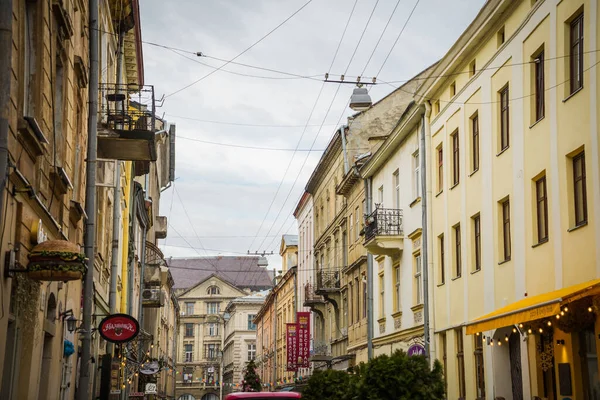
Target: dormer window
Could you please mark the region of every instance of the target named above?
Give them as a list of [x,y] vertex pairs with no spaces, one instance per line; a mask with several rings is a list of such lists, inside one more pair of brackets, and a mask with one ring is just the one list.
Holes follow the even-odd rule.
[[220,289],[216,286],[210,286],[207,291],[207,294],[212,295],[216,295],[220,294]]

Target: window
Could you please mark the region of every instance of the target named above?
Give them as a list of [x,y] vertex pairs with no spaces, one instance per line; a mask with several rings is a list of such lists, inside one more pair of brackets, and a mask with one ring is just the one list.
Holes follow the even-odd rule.
[[439,100],[434,103],[434,114],[436,115],[440,113],[440,104]]
[[544,63],[544,53],[542,50],[535,59],[535,65],[534,63],[535,73],[535,120],[538,121],[544,117],[545,113],[545,92]]
[[219,334],[219,324],[214,323],[210,323],[208,329],[209,327],[208,332],[209,336],[218,336]]
[[453,82],[450,86],[450,97],[454,97],[456,94],[456,82]]
[[421,187],[420,176],[420,168],[419,153],[418,151],[413,154],[413,163],[414,179],[413,177],[414,183],[414,189],[415,198],[421,197],[420,196]]
[[497,36],[497,47],[499,47],[503,45],[505,41],[505,28],[504,26],[498,31]]
[[256,330],[256,325],[254,322],[256,315],[252,314],[249,314],[247,318],[247,329],[250,330]]
[[437,150],[438,162],[438,192],[441,192],[443,189],[443,149],[441,143]]
[[382,207],[383,207],[384,197],[384,189],[383,185],[379,187],[378,192],[378,204]]
[[33,82],[36,70],[36,59],[35,55],[36,51],[36,35],[35,31],[36,27],[36,9],[38,5],[38,2],[29,2],[25,2],[24,33],[25,36],[23,41],[24,45],[23,55],[24,63],[23,70],[24,74],[23,81],[23,116],[33,116],[33,110],[32,105],[35,94],[33,90]]
[[485,398],[485,373],[484,369],[483,348],[483,339],[482,335],[474,335],[474,355],[476,378],[476,397],[480,399]]
[[357,277],[356,276],[355,281],[354,288],[356,292],[356,297],[355,302],[354,313],[355,311],[354,320],[356,322],[358,322],[360,313],[360,293],[359,278]]
[[207,293],[207,294],[212,295],[216,295],[220,294],[220,291],[218,287],[216,286],[212,286],[208,288]]
[[444,332],[440,334],[440,344],[442,355],[442,362],[443,366],[444,380],[446,391],[447,394],[447,381],[448,383],[447,374],[447,342],[446,333]]
[[362,309],[363,313],[362,314],[362,318],[366,318],[367,316],[367,285],[365,277],[363,275],[362,288],[362,301],[363,299]]
[[353,311],[355,299],[354,292],[354,288],[352,283],[349,283],[348,288],[350,299],[348,312],[349,312],[350,324],[351,326],[354,322],[354,318],[353,320],[354,315]]
[[414,257],[415,261],[415,272],[414,279],[415,277],[416,295],[416,304],[423,304],[423,284],[422,269],[421,256],[422,255],[418,254]]
[[188,302],[186,302],[185,305],[185,315],[193,315],[194,313],[194,303]]
[[470,63],[469,68],[469,77],[473,77],[476,73],[476,60],[474,60]]
[[481,270],[481,234],[480,215],[478,214],[472,218],[473,223],[474,251],[474,270],[477,271]]
[[457,359],[458,386],[459,390],[459,398],[465,398],[466,394],[465,376],[464,353],[462,330],[461,328],[455,330],[456,342],[456,347],[457,351],[456,355]]
[[193,360],[193,345],[191,344],[186,344],[184,345],[185,357],[185,362],[192,362]]
[[185,323],[185,337],[193,337],[194,335],[194,324],[190,323]]
[[501,116],[500,123],[500,144],[501,150],[506,150],[509,146],[509,89],[508,84],[505,88],[500,91],[500,112]]
[[472,146],[472,171],[474,172],[479,169],[479,125],[478,114],[475,114],[471,119]]
[[256,356],[256,344],[254,343],[249,343],[247,346],[248,361],[250,361],[255,360]]
[[217,314],[219,313],[220,303],[218,302],[208,302],[207,305],[207,314]]
[[445,282],[445,263],[444,259],[445,257],[444,240],[444,236],[443,234],[438,237],[439,245],[439,262],[440,268],[439,272],[440,284],[444,284]]
[[538,244],[548,240],[548,229],[547,225],[548,217],[547,191],[546,184],[546,177],[544,176],[535,181],[536,189],[536,205],[537,227],[537,234]]
[[385,315],[385,308],[384,310],[385,303],[385,299],[384,280],[384,276],[383,274],[379,276],[379,281],[380,297],[379,302],[380,314],[379,312],[380,317],[384,317]]
[[572,94],[583,87],[583,57],[584,53],[583,40],[584,27],[583,22],[583,14],[579,14],[570,24],[570,92]]
[[352,213],[350,213],[349,218],[349,223],[348,221],[349,227],[350,237],[351,239],[354,235],[354,217]]
[[394,199],[393,200],[394,206],[396,209],[400,209],[400,187],[399,174],[399,170],[397,169],[393,174],[394,195]]
[[461,277],[462,273],[462,268],[461,245],[461,232],[460,225],[456,225],[453,229],[454,229],[455,252],[455,278]]
[[356,207],[355,212],[355,221],[356,225],[355,230],[355,239],[357,242],[360,238],[360,234],[359,217],[359,207]]
[[510,222],[510,203],[508,199],[501,203],[502,215],[502,223],[503,245],[503,256],[505,261],[510,260],[511,256],[511,245]]
[[453,156],[452,154],[453,160],[453,185],[457,185],[459,182],[460,176],[459,153],[459,141],[458,130],[452,136]]
[[586,178],[585,157],[585,153],[581,152],[572,158],[573,166],[573,177],[574,199],[574,213],[576,226],[584,225],[587,221],[587,199]]
[[219,351],[219,346],[216,344],[206,344],[205,347],[205,358],[210,359],[216,359]]
[[400,266],[398,265],[394,267],[394,286],[395,292],[394,290],[395,306],[395,311],[397,312],[401,311],[401,296],[400,287],[401,289],[400,282]]

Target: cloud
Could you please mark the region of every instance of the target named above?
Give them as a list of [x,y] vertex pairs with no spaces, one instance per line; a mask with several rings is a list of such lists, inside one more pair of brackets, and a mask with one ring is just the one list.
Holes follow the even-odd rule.
[[[177,144],[176,189],[183,201],[183,206],[171,189],[164,192],[161,201],[161,214],[169,217],[170,226],[164,250],[168,256],[190,256],[202,254],[236,254],[248,251],[278,250],[279,238],[272,236],[296,229],[291,215],[320,154],[282,152],[241,149],[205,144],[179,138]],[[258,79],[219,71],[187,89],[168,97],[159,111],[169,122],[176,123],[178,136],[241,145],[283,148],[309,148],[324,149],[339,122],[352,113],[346,106],[352,90],[352,85],[342,85],[334,99],[338,84],[326,84],[310,120],[309,116],[323,82],[303,79]],[[353,60],[349,63],[376,0],[359,0],[331,71],[331,62],[354,2],[339,0],[315,0],[288,22],[235,61],[306,75],[343,74],[353,78],[363,73],[367,78],[377,73],[416,1],[401,1],[384,36],[365,70],[365,65],[396,3],[392,0],[380,0]],[[271,0],[235,1],[175,0],[167,8],[160,0],[146,0],[141,4],[142,34],[144,40],[224,59],[232,58],[268,32],[299,8],[306,0],[282,1]],[[443,56],[483,5],[483,0],[421,1],[382,70],[380,78],[386,81],[408,79]],[[158,97],[173,93],[214,70],[166,49],[144,44],[145,81],[155,87]],[[309,125],[303,135],[303,128],[278,127],[274,128],[213,124],[179,118],[175,116],[240,123],[286,125],[325,124],[324,128]],[[244,74],[277,77],[281,75],[230,64],[223,69]],[[370,91],[374,101],[386,96],[393,88],[381,83]],[[217,67],[223,63],[186,52],[186,57]],[[272,201],[272,205],[257,238],[253,240]],[[271,266],[281,265],[277,257],[270,257]],[[272,200],[281,182],[278,196]],[[203,248],[219,250],[204,252]],[[284,206],[279,218],[274,218]]]

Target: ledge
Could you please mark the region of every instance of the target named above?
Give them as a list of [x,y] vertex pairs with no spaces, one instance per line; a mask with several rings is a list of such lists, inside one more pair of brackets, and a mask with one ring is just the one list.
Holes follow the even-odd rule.
[[511,258],[510,257],[502,261],[498,262],[498,265],[501,265],[509,262],[510,260],[511,262]]
[[446,285],[445,284],[445,282],[441,283],[440,283],[435,286],[439,287]]
[[411,307],[411,309],[413,312],[417,312],[423,310],[424,308],[424,304],[422,303],[420,304],[418,304]]
[[471,275],[475,274],[479,272],[481,272],[482,269],[480,268],[478,269],[476,269],[470,272]]
[[448,189],[451,190],[452,190],[459,185],[460,182],[458,182],[454,184]]
[[532,248],[535,248],[540,246],[544,244],[549,242],[549,240],[550,239],[546,238],[545,239],[533,245],[532,244]]
[[469,177],[473,176],[475,173],[479,171],[479,168],[477,168],[473,170],[468,176]]
[[568,229],[567,232],[571,232],[579,229],[583,227],[587,226],[588,222],[586,220],[585,222],[578,225],[574,227]]
[[394,318],[398,318],[402,316],[403,312],[401,311],[396,311],[396,312],[392,314],[393,319]]
[[415,205],[421,201],[421,197],[419,196],[410,203],[409,207],[411,207],[411,208]]
[[572,93],[564,99],[561,101],[564,103],[573,97],[581,91],[583,90],[584,86],[582,85],[581,87]]
[[443,193],[443,189],[439,191],[435,196],[436,197],[437,197]]
[[508,150],[509,148],[510,150],[510,145],[508,146],[500,151],[500,152],[496,154],[496,157],[498,157]]
[[385,323],[386,319],[386,317],[382,317],[384,318],[380,318],[376,321],[380,324],[383,323]]
[[543,116],[537,120],[532,124],[529,127],[529,129],[531,129],[535,126],[545,118],[545,115]]
[[459,275],[450,279],[453,281],[454,281],[459,279],[463,276],[461,275]]

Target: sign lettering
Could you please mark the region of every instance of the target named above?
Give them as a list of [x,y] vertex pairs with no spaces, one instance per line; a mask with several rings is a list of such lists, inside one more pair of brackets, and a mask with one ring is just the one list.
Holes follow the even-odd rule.
[[139,322],[134,318],[126,314],[113,314],[104,318],[99,325],[98,330],[103,339],[109,342],[116,343],[122,343],[127,342],[135,338],[139,332]]
[[287,360],[286,371],[298,371],[297,362],[298,356],[297,323],[286,323],[286,339]]
[[310,353],[310,312],[297,312],[298,330],[298,343],[297,366],[304,368],[308,368],[310,365],[309,361]]

